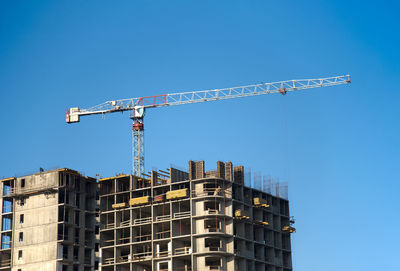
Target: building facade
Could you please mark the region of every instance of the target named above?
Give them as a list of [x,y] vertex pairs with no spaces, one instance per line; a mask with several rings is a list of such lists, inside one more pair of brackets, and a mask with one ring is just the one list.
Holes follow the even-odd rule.
[[142,178],[130,175],[121,175],[99,180],[100,207],[100,271],[151,271],[225,270],[274,271],[292,271],[290,234],[295,231],[290,217],[288,200],[244,185],[244,170],[243,166],[233,167],[231,163],[218,162],[216,171],[205,172],[204,162],[189,161],[189,173],[172,168],[152,172]]
[[96,249],[96,231],[99,227],[95,220],[98,207],[97,200],[97,183],[95,179],[83,176],[79,172],[68,169],[58,169],[50,171],[42,171],[32,175],[15,178],[9,178],[1,180],[0,185],[1,234],[0,257],[0,270],[27,271],[86,271],[95,270],[96,266],[95,247]]

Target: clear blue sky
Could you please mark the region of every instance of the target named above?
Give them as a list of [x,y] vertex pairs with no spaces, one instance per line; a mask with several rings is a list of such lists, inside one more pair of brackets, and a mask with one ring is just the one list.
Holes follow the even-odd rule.
[[91,175],[111,176],[117,173],[131,171],[131,122],[127,114],[84,118],[81,123],[70,125],[65,124],[65,110],[72,106],[88,107],[112,99],[146,96],[173,92],[227,87],[260,82],[351,74],[353,83],[349,86],[315,89],[281,96],[273,95],[153,110],[147,112],[145,141],[147,169],[168,167],[171,163],[185,168],[189,159],[206,160],[207,169],[213,169],[217,160],[230,160],[289,182],[291,211],[296,218],[297,233],[293,237],[293,258],[295,271],[379,270],[400,271],[399,236],[400,212],[399,196],[399,97],[398,85],[400,69],[398,4],[393,1],[234,1],[0,1],[0,178],[34,172],[40,168],[69,167]]

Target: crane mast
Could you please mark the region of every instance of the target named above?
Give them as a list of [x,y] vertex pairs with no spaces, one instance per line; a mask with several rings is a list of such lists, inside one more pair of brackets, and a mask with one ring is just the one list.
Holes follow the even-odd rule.
[[81,116],[113,113],[118,112],[129,111],[133,123],[132,127],[133,141],[133,174],[140,177],[144,172],[144,122],[145,110],[149,108],[163,107],[220,100],[253,96],[276,93],[284,95],[288,92],[313,88],[332,86],[351,83],[349,75],[339,76],[315,79],[290,80],[268,83],[262,83],[250,85],[228,88],[167,94],[144,97],[126,99],[109,101],[90,108],[84,109],[76,107],[68,109],[66,116],[66,123],[72,123],[79,122]]

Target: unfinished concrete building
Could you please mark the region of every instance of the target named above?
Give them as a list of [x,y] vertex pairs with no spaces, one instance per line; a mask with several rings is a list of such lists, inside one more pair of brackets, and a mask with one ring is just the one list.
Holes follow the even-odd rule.
[[290,233],[295,232],[289,214],[289,200],[244,186],[244,170],[243,166],[233,167],[231,162],[218,162],[216,171],[205,172],[204,162],[189,161],[189,173],[172,168],[165,170],[153,171],[144,178],[128,175],[121,175],[99,180],[100,206],[100,271],[147,271],[154,270],[161,271],[216,270],[283,271],[292,270]]
[[0,270],[31,271],[86,271],[95,270],[96,226],[96,211],[98,207],[96,199],[97,183],[95,179],[83,176],[76,171],[68,169],[59,169],[50,171],[44,171],[28,176],[4,179],[0,183],[1,234],[0,257]]

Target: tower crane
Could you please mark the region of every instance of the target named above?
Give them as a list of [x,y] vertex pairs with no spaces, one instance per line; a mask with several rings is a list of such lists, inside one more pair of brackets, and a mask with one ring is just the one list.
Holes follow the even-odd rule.
[[167,94],[109,101],[103,103],[86,109],[74,107],[67,110],[66,119],[66,123],[74,123],[79,122],[81,116],[95,115],[99,115],[117,112],[130,111],[130,117],[133,121],[132,132],[133,130],[133,174],[140,177],[144,172],[144,124],[143,122],[146,109],[205,102],[267,94],[278,93],[284,95],[288,92],[313,88],[332,86],[351,83],[349,74],[341,76],[313,79],[291,80],[268,83],[264,83],[228,88]]

